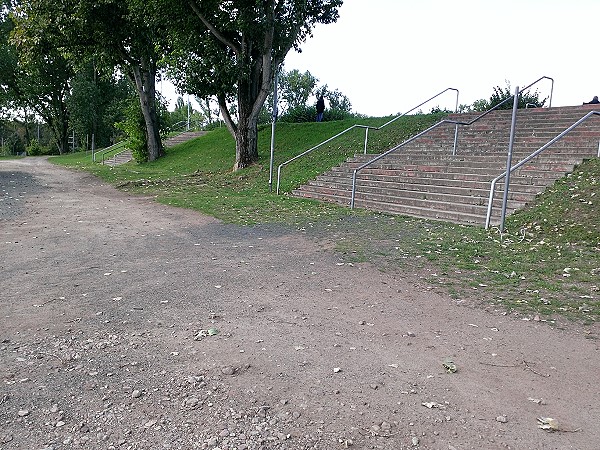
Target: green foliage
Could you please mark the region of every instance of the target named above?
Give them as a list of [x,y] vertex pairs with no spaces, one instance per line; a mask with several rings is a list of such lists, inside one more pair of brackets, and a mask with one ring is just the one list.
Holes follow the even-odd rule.
[[348,97],[340,92],[338,89],[330,90],[326,84],[317,89],[315,93],[315,97],[318,98],[322,95],[327,100],[329,104],[329,108],[333,110],[338,110],[342,112],[351,112],[352,106],[350,101]]
[[[280,66],[291,47],[298,47],[310,34],[317,23],[327,24],[337,21],[341,0],[320,0],[277,2],[272,0],[261,2],[249,2],[245,0],[233,0],[228,2],[189,2],[192,10],[180,18],[172,44],[174,48],[175,76],[171,76],[183,91],[189,92],[201,98],[217,96],[226,123],[236,139],[236,159],[234,167],[237,170],[255,162],[258,158],[255,136],[260,112],[273,83],[276,68]],[[237,102],[237,121],[229,114],[226,105],[227,99],[234,97]],[[162,5],[174,3],[164,1]]]
[[32,139],[29,145],[28,147],[27,145],[26,151],[28,156],[39,156],[43,154],[43,149],[40,145],[36,139]]
[[4,34],[0,45],[4,48],[3,53],[9,56],[7,64],[0,69],[4,82],[3,88],[14,106],[35,111],[49,127],[61,152],[68,152],[68,134],[69,112],[65,102],[70,92],[70,86],[74,73],[74,66],[64,49],[62,41],[57,37],[60,24],[58,10],[54,11],[46,0],[30,0],[26,2],[19,2],[18,14],[12,14],[13,27],[8,40]]
[[282,71],[279,80],[278,94],[282,102],[281,114],[291,109],[306,106],[309,98],[312,94],[318,80],[308,71],[301,73],[299,70],[295,69],[288,72]]
[[[314,122],[316,118],[316,106],[307,106],[305,105],[290,109],[278,119],[282,122],[296,123],[309,122]],[[323,122],[347,120],[354,118],[358,118],[359,116],[338,108],[326,109],[323,118]]]
[[123,112],[128,101],[133,94],[131,86],[123,77],[116,78],[108,74],[98,73],[96,68],[91,64],[79,69],[72,84],[72,91],[67,102],[70,113],[70,126],[77,136],[86,137],[91,140],[93,134],[96,147],[106,147],[112,144],[118,138],[119,131],[114,125],[124,119]]
[[[499,86],[493,87],[493,93],[489,100],[481,99],[477,100],[471,105],[461,105],[459,109],[462,112],[472,111],[479,112],[483,112],[500,105],[497,109],[509,110],[513,108],[513,101],[507,100],[514,96],[514,92],[511,88],[510,82],[507,82],[505,89]],[[537,88],[534,92],[526,91],[520,93],[518,101],[518,109],[531,108],[538,108],[544,106],[548,98],[540,99],[540,94]]]
[[128,138],[128,142],[127,146],[131,151],[136,162],[140,163],[148,161],[148,149],[146,137],[146,131],[144,118],[140,109],[138,101],[136,98],[131,98],[125,112],[125,118],[123,121],[116,124],[117,128],[125,132]]

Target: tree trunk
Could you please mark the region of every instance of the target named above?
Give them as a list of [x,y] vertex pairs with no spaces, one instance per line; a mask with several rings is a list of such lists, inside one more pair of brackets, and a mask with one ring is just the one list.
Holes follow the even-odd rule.
[[268,88],[268,82],[264,82],[264,75],[261,60],[256,58],[251,75],[246,78],[242,77],[238,78],[237,93],[238,119],[236,124],[232,119],[227,108],[224,95],[218,95],[219,106],[225,122],[236,143],[236,158],[233,170],[235,171],[249,166],[258,161],[258,119],[261,108],[267,96]]
[[156,71],[151,68],[145,68],[146,64],[142,63],[141,67],[133,66],[133,73],[136,89],[140,100],[140,104],[146,127],[145,131],[148,151],[148,160],[152,161],[164,155],[164,151],[160,135],[157,110],[156,109],[155,81]]
[[257,138],[258,134],[257,127],[257,118],[248,117],[242,118],[240,113],[240,121],[238,124],[235,136],[236,144],[236,159],[234,167],[234,171],[247,167],[258,161],[258,143]]

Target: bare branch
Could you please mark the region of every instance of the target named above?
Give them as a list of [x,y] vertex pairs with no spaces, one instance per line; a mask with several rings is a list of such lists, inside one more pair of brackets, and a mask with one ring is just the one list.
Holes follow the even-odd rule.
[[188,0],[189,5],[198,17],[213,35],[220,41],[225,45],[233,50],[236,55],[236,57],[240,57],[241,49],[234,42],[228,39],[213,25],[207,20],[205,16],[201,11],[196,1],[197,0]]

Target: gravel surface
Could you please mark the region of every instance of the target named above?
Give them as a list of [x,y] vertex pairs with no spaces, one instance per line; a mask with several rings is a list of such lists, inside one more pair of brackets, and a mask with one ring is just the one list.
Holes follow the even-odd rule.
[[566,449],[591,450],[600,448],[600,354],[597,334],[581,332],[575,324],[560,330],[540,322],[518,320],[493,311],[484,311],[433,292],[401,273],[383,273],[368,264],[351,264],[330,250],[333,244],[298,231],[274,227],[236,227],[190,211],[158,205],[153,199],[127,195],[86,174],[55,167],[42,157],[0,161],[0,449],[345,449]]

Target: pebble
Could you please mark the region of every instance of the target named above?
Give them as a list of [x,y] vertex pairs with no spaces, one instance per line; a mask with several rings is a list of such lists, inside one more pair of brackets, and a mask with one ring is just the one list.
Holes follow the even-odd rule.
[[419,438],[417,437],[413,437],[412,440],[412,445],[414,446],[418,446],[419,444]]
[[334,373],[337,373],[341,372],[341,368],[337,367],[333,369]]
[[189,397],[184,400],[184,406],[188,408],[192,408],[196,407],[199,403],[199,399],[196,397]]
[[141,397],[142,394],[140,390],[134,390],[132,393],[132,398],[137,398]]
[[29,412],[31,411],[23,409],[25,410],[19,410],[18,412],[18,416],[23,417],[27,416],[31,413]]
[[502,423],[507,423],[508,421],[506,416],[501,415],[496,417],[496,421]]
[[224,375],[232,375],[235,373],[235,369],[233,367],[229,366],[225,367],[224,366],[221,370]]

